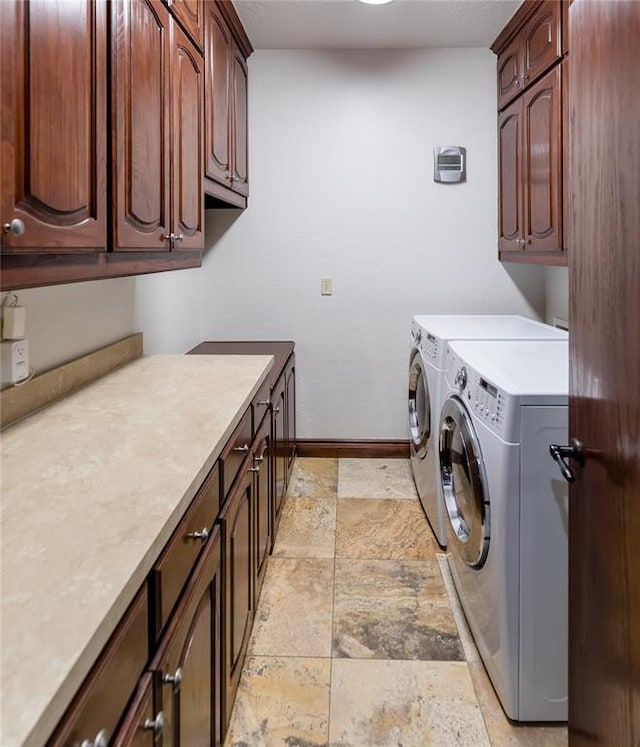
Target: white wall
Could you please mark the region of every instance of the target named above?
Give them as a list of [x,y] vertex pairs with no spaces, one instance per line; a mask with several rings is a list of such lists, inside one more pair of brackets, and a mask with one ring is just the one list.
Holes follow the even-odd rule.
[[545,318],[547,322],[552,323],[555,317],[563,320],[568,321],[569,317],[569,272],[567,267],[548,267],[545,271]]
[[26,329],[30,355],[30,365],[39,373],[121,339],[134,331],[133,320],[135,280],[131,277],[15,291],[20,304],[26,307],[27,320]]
[[[218,239],[205,256],[203,275],[203,336],[224,339],[295,339],[297,354],[298,427],[301,438],[406,438],[406,380],[409,321],[415,313],[477,312],[522,313],[531,316],[544,314],[544,273],[542,268],[500,265],[496,256],[496,135],[495,58],[489,50],[459,49],[368,52],[258,51],[250,58],[250,199],[248,211],[213,211],[208,214],[207,236]],[[468,148],[468,182],[462,185],[435,185],[432,179],[432,147],[445,144],[460,144]],[[320,276],[334,277],[334,296],[320,297]]]

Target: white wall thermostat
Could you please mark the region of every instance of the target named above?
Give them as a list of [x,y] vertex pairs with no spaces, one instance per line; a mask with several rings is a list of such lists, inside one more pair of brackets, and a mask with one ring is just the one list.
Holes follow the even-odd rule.
[[466,148],[459,146],[440,146],[434,148],[434,181],[442,183],[456,183],[466,181]]

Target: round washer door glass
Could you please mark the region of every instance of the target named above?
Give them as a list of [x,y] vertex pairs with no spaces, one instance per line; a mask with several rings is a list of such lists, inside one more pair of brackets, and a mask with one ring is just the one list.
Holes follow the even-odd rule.
[[420,353],[416,350],[411,357],[409,376],[408,399],[408,409],[409,429],[413,453],[422,458],[427,454],[429,447],[429,441],[431,434],[431,417],[430,400],[427,379]]
[[480,448],[474,427],[464,405],[457,396],[451,396],[443,406],[440,423],[439,452],[440,478],[453,541],[460,556],[470,567],[481,567],[485,562],[489,546],[490,506]]

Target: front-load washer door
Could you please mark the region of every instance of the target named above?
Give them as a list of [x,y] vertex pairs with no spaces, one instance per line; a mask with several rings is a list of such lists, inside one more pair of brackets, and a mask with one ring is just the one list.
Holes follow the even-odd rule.
[[418,350],[414,350],[410,360],[408,396],[408,415],[412,454],[421,459],[425,457],[429,449],[429,442],[431,435],[431,415],[430,400],[427,377],[421,355]]
[[453,395],[443,405],[440,422],[439,453],[440,478],[450,526],[451,547],[470,567],[479,568],[485,563],[489,547],[490,531],[490,504],[479,441],[470,416],[461,400]]

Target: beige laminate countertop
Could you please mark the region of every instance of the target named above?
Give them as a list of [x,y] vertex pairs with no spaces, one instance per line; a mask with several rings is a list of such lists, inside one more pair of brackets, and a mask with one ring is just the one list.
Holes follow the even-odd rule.
[[232,432],[271,367],[272,356],[192,356],[158,355],[143,357],[6,430],[2,435],[2,479],[0,625],[1,704],[0,741],[1,747],[39,747],[43,745],[83,681]]

